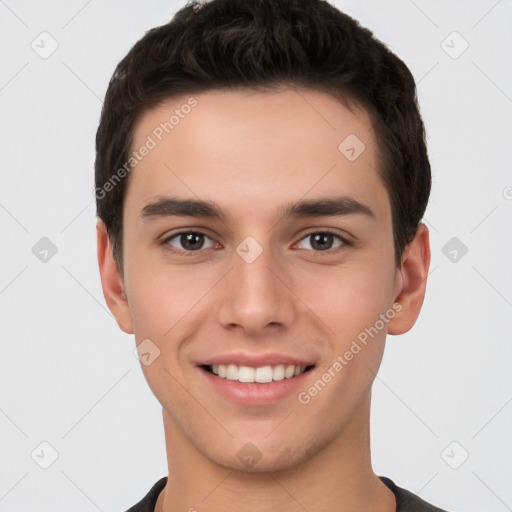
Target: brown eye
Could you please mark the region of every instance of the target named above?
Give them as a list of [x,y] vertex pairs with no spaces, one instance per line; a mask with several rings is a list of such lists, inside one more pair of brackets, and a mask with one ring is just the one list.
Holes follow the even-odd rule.
[[[182,252],[196,252],[204,248],[210,248],[215,247],[216,243],[204,234],[199,232],[188,231],[190,232],[182,232],[176,233],[167,238],[163,243],[167,245],[171,246],[172,250],[179,253]],[[211,243],[208,247],[204,244],[209,242]]]
[[[303,248],[317,252],[327,251],[334,248],[335,249],[343,245],[350,245],[344,238],[337,234],[327,231],[321,231],[308,234],[301,241],[301,242],[309,240],[309,247],[303,247]],[[336,246],[336,241],[338,241]]]

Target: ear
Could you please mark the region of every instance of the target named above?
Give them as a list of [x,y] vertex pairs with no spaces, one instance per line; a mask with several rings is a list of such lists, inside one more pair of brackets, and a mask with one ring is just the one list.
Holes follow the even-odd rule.
[[113,257],[112,246],[104,222],[98,219],[97,226],[97,254],[103,292],[107,304],[110,310],[113,314],[121,330],[129,334],[133,334],[133,327],[129,308],[124,289],[124,282],[120,272],[118,266]]
[[394,335],[403,334],[409,331],[414,325],[419,315],[424,299],[431,256],[429,238],[429,231],[425,224],[420,223],[415,236],[413,240],[406,246],[400,267],[397,271],[396,289],[395,302],[398,302],[402,308],[388,324],[388,333]]

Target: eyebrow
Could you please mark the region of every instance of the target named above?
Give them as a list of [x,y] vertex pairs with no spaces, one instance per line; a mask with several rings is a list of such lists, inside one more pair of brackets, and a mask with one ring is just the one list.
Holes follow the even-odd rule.
[[[278,211],[279,220],[290,218],[304,218],[330,216],[341,216],[355,214],[361,214],[376,219],[375,214],[368,206],[348,196],[337,196],[291,202],[281,207]],[[181,199],[173,197],[164,197],[146,205],[141,210],[140,217],[145,220],[162,217],[191,217],[215,219],[225,223],[229,218],[216,202],[191,199]]]

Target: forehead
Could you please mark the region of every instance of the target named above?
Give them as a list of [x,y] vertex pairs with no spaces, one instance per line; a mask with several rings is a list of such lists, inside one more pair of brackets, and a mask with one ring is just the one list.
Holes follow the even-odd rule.
[[167,195],[216,199],[235,208],[258,206],[259,210],[303,197],[347,194],[362,202],[371,203],[377,212],[385,215],[389,207],[387,194],[378,172],[378,150],[370,117],[364,109],[350,109],[339,100],[326,93],[308,90],[283,89],[277,92],[260,92],[252,90],[214,91],[168,99],[155,108],[144,112],[135,126],[132,151],[138,151],[145,146],[151,148],[136,164],[131,174],[127,197],[139,204]]

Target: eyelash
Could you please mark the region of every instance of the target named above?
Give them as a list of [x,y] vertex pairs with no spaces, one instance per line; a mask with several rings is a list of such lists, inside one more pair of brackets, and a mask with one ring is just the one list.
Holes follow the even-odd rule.
[[[164,239],[161,243],[165,248],[175,254],[182,255],[188,257],[193,256],[205,249],[200,249],[196,251],[190,251],[178,250],[169,245],[169,241],[184,234],[193,234],[202,235],[216,243],[218,243],[213,240],[205,233],[199,230],[183,230],[174,233]],[[312,251],[316,254],[321,255],[325,254],[329,255],[337,252],[343,248],[343,246],[351,246],[352,244],[344,237],[337,232],[329,229],[314,231],[308,233],[301,238],[299,242],[307,238],[316,234],[325,234],[332,235],[337,238],[342,242],[342,246],[332,249],[328,249],[324,251]],[[301,249],[305,251],[310,249]]]

